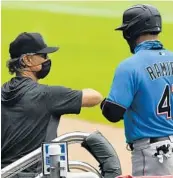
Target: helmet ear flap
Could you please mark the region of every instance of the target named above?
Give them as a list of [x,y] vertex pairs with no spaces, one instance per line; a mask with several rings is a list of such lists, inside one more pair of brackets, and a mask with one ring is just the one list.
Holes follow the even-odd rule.
[[131,38],[129,33],[125,30],[124,29],[123,34],[124,39],[128,40],[129,39]]

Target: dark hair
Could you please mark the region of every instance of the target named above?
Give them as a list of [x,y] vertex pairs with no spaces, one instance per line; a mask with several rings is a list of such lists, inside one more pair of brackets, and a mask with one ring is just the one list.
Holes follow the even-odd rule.
[[22,67],[20,60],[21,59],[15,60],[11,59],[7,61],[7,66],[9,70],[9,72],[12,76],[15,72],[17,76],[19,73],[20,75],[20,70]]

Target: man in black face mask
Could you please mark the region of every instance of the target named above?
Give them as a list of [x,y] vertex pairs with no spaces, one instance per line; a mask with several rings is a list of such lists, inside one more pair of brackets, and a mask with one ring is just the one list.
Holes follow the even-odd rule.
[[[60,86],[51,86],[38,84],[37,81],[47,76],[51,67],[51,61],[46,54],[52,53],[58,50],[58,47],[48,47],[44,42],[42,36],[38,33],[25,33],[20,34],[10,45],[10,49],[9,50],[11,58],[8,62],[8,66],[10,74],[16,73],[16,76],[6,83],[1,87],[1,117],[2,121],[1,126],[1,166],[2,168],[17,160],[27,154],[40,147],[42,142],[49,141],[57,137],[57,129],[61,115],[68,114],[79,114],[82,107],[92,107],[100,103],[102,96],[99,92],[91,89],[75,90]],[[32,171],[36,171],[35,166]]]

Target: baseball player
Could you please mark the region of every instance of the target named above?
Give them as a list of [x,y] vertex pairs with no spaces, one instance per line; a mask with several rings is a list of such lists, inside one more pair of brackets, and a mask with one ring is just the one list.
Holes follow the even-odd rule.
[[120,63],[120,64],[116,70],[110,92],[108,96],[101,104],[102,113],[110,122],[119,122],[123,117],[124,121],[126,141],[132,150],[132,172],[133,176],[169,175],[173,175],[173,53],[165,49],[162,43],[158,40],[158,36],[162,29],[161,15],[156,8],[150,5],[135,5],[126,10],[123,15],[123,25],[116,29],[122,31],[124,39],[127,41],[131,51],[134,55]]

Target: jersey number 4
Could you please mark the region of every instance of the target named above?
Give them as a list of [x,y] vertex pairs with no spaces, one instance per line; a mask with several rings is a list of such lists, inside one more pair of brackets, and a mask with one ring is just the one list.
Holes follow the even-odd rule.
[[167,115],[167,119],[171,119],[171,94],[173,91],[172,92],[173,88],[173,84],[172,87],[171,91],[170,88],[170,87],[171,86],[167,85],[166,86],[163,93],[161,98],[157,107],[157,114],[165,114]]

